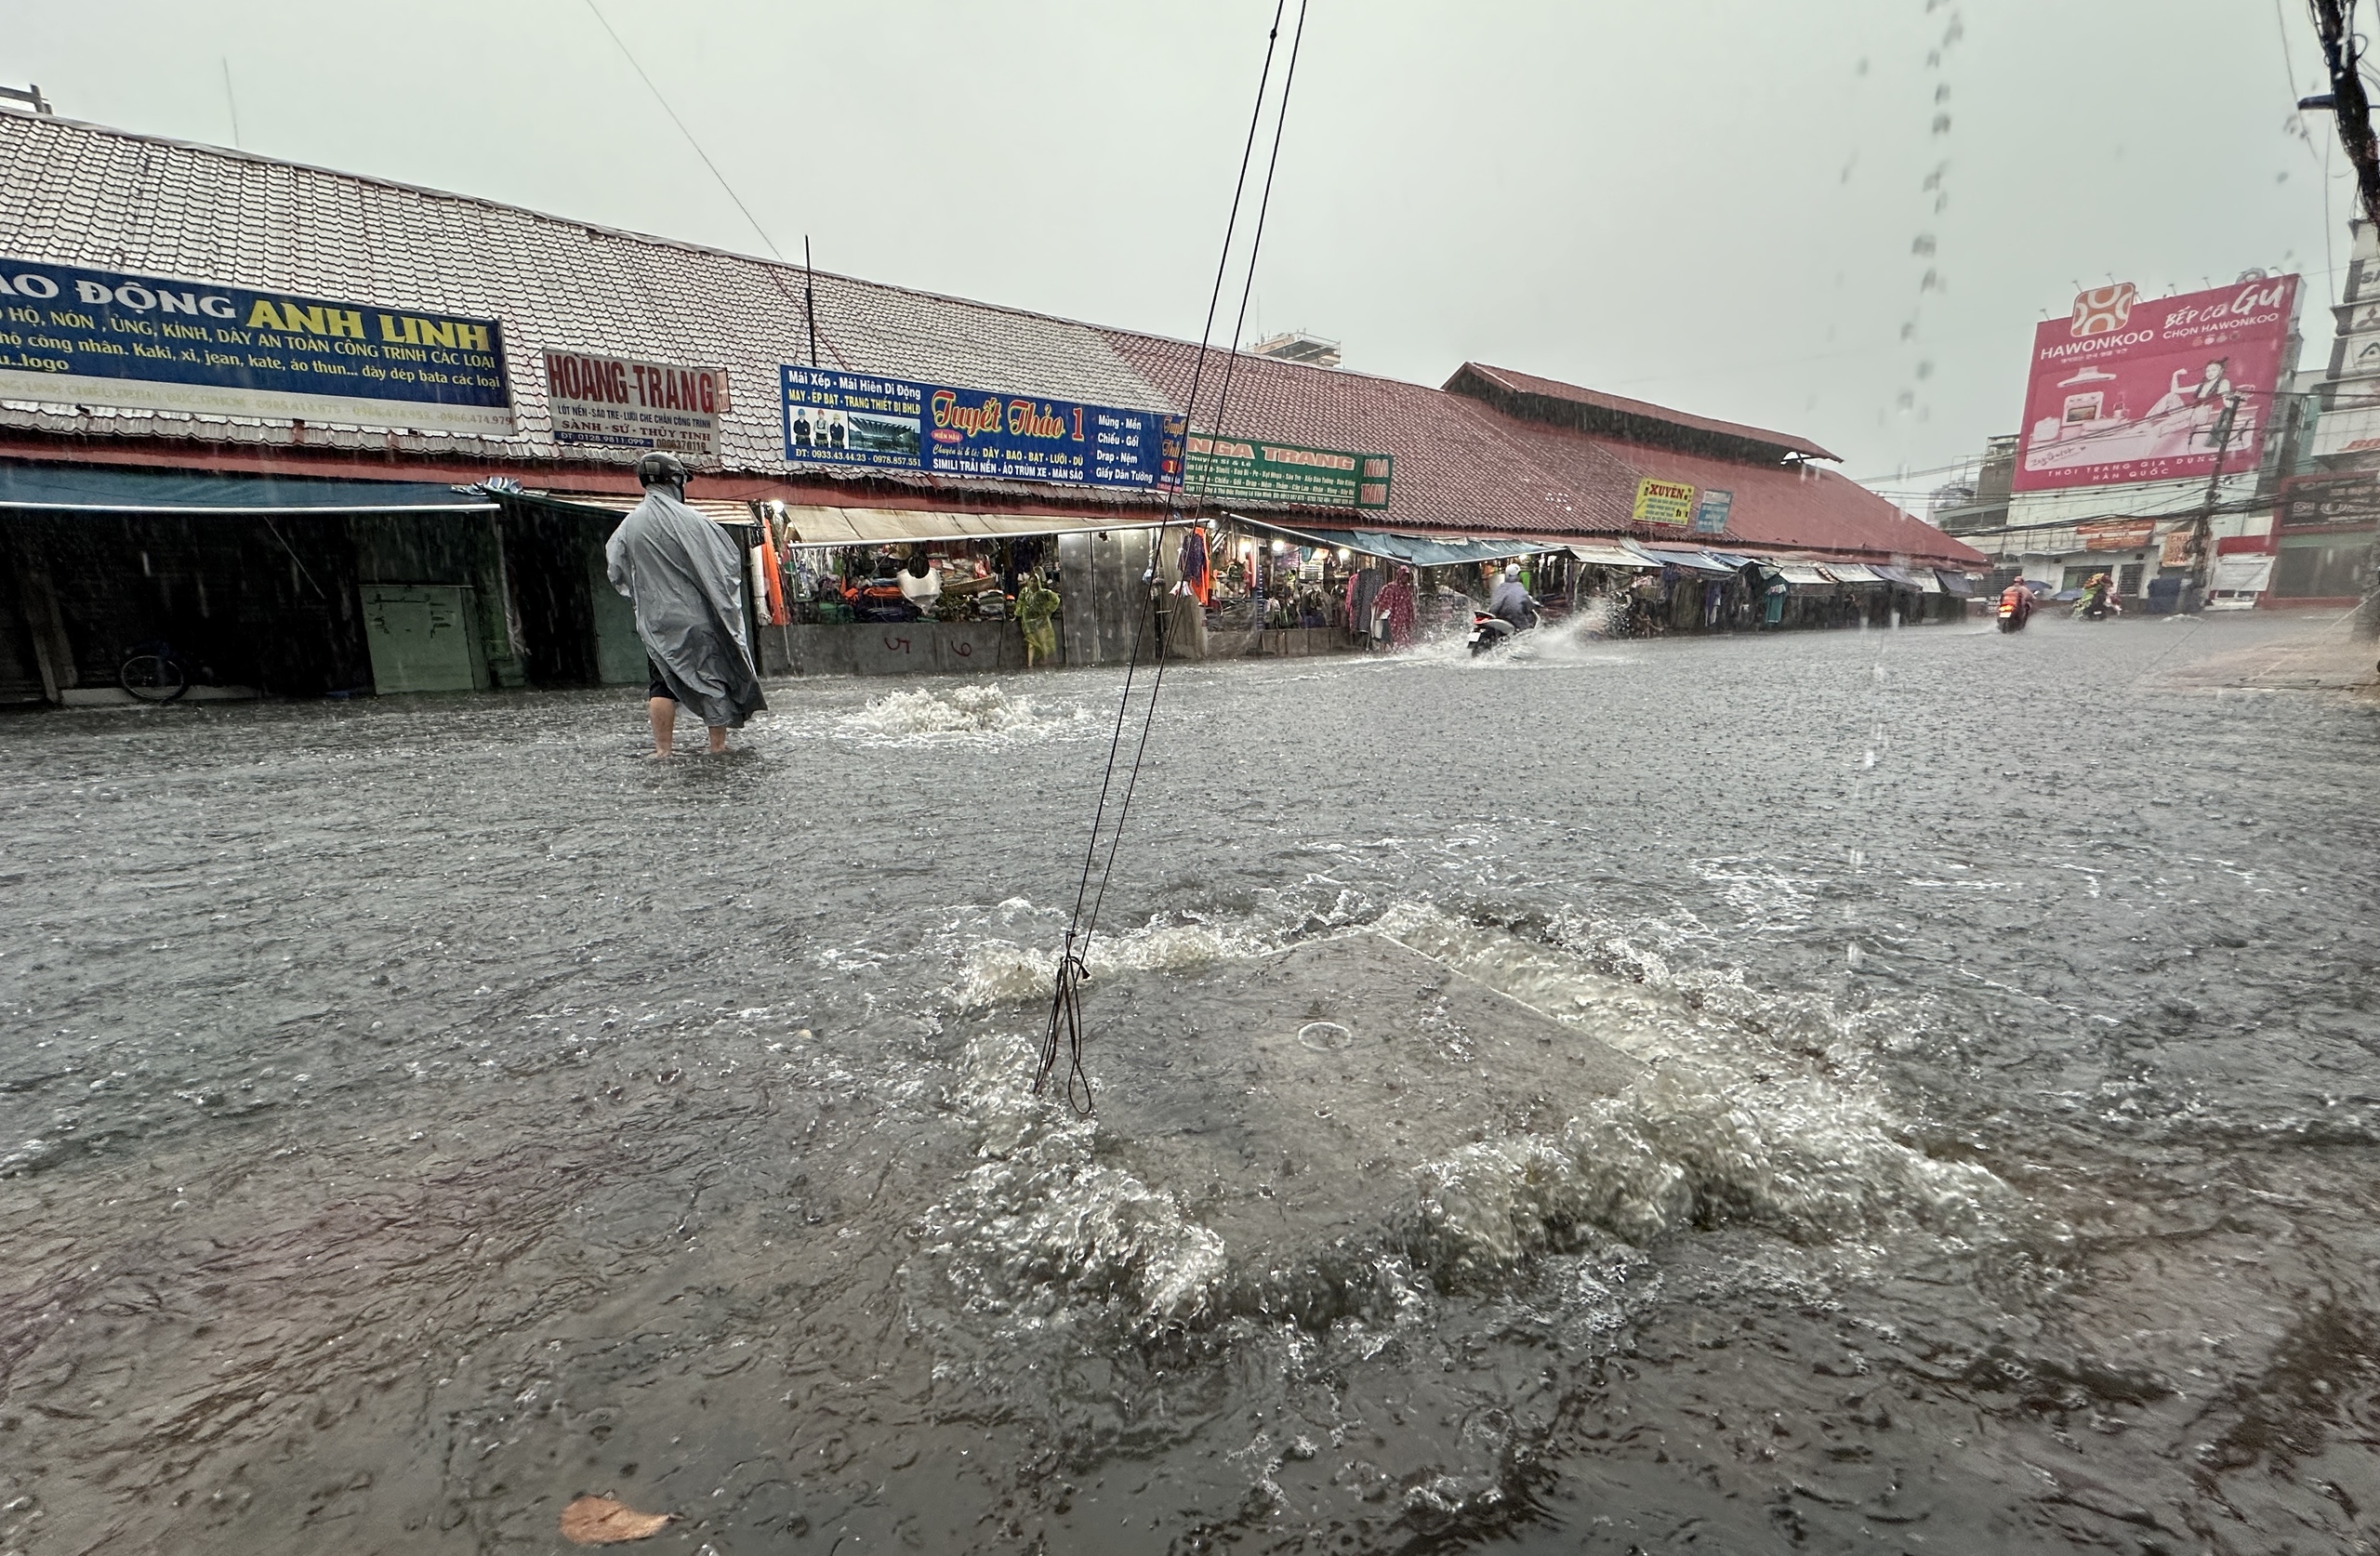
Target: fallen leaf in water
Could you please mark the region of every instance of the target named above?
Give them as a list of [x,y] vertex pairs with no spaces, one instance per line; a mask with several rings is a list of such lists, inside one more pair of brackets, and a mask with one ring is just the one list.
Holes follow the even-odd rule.
[[582,1496],[573,1500],[561,1514],[561,1533],[572,1542],[584,1545],[618,1543],[649,1537],[670,1522],[670,1514],[642,1514],[608,1497]]

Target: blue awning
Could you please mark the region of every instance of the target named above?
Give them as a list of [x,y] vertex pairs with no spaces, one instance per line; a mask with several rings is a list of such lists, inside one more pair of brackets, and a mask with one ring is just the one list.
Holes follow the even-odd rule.
[[1656,562],[1706,574],[1727,575],[1738,570],[1717,562],[1702,550],[1653,545],[1629,540],[1623,544]]
[[1969,579],[1964,574],[1949,570],[1937,569],[1935,574],[1946,592],[1955,596],[1969,597],[1973,592]]
[[1408,534],[1286,525],[1271,521],[1229,514],[1223,516],[1232,522],[1276,534],[1293,541],[1341,548],[1422,567],[1445,566],[1532,555],[1553,548],[1541,541],[1518,539],[1494,540],[1467,537],[1427,537]]
[[348,513],[411,509],[457,511],[494,511],[495,499],[439,483],[287,477],[85,464],[38,464],[0,462],[0,509],[138,513]]

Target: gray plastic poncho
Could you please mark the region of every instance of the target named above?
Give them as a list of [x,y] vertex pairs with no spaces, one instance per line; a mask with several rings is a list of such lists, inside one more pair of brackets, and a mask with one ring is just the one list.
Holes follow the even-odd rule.
[[632,602],[638,632],[653,665],[678,701],[699,714],[707,727],[740,727],[750,714],[765,706],[747,638],[741,591],[744,556],[727,532],[665,490],[648,489],[644,499],[622,522],[606,546],[609,580]]

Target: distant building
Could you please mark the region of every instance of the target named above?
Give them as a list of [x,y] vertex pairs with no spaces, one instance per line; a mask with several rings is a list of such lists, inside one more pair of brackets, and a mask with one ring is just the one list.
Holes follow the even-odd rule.
[[1341,342],[1301,331],[1290,331],[1267,337],[1245,348],[1251,355],[1322,367],[1337,367],[1342,362]]
[[2310,425],[2300,442],[2299,457],[2281,484],[2275,528],[2268,538],[2270,562],[2268,604],[2346,606],[2373,592],[2376,535],[2380,535],[2380,245],[2367,221],[2351,222],[2355,246],[2342,301],[2334,306],[2337,331],[2327,368],[2302,397]]
[[1954,481],[1938,490],[1928,515],[1930,521],[1948,534],[1964,535],[2000,528],[2006,525],[2018,437],[2013,433],[1990,437],[1972,480]]

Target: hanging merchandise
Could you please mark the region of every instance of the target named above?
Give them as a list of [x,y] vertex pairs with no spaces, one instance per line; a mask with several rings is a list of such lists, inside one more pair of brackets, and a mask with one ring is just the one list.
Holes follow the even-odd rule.
[[1204,530],[1195,525],[1185,531],[1180,548],[1177,568],[1183,586],[1202,608],[1209,603],[1212,584],[1209,557],[1209,543]]

